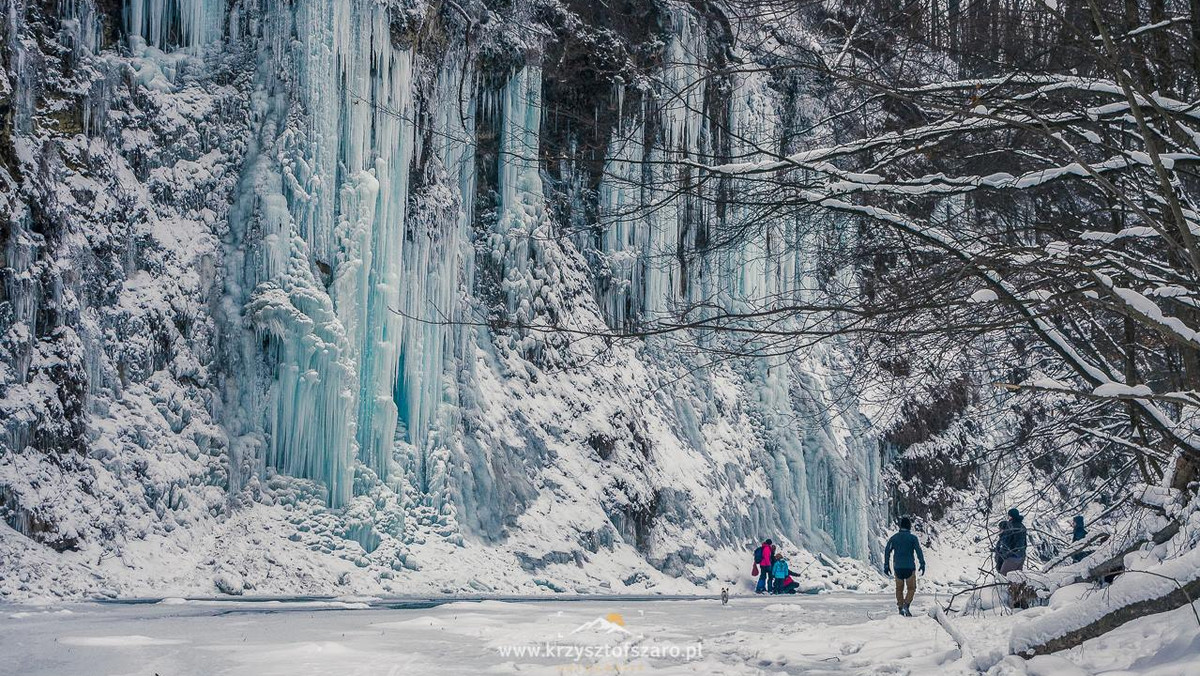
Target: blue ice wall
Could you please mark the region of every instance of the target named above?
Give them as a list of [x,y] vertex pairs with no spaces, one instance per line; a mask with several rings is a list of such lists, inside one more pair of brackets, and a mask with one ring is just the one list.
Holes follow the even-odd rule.
[[225,3],[214,0],[129,0],[123,7],[127,33],[132,37],[139,38],[147,45],[162,50],[180,48],[195,53],[207,45],[221,39]]
[[[696,163],[711,155],[714,124],[734,130],[733,156],[753,160],[781,137],[782,105],[762,74],[737,75],[729,96],[728,119],[713,120],[706,74],[712,45],[704,21],[684,3],[663,2],[663,58],[635,110],[625,111],[613,131],[597,198],[599,217],[595,265],[590,269],[551,215],[541,149],[545,116],[541,56],[532,42],[496,88],[466,44],[449,44],[432,54],[415,48],[416,34],[387,3],[308,0],[225,3],[219,0],[129,0],[124,11],[131,38],[150,47],[197,55],[222,43],[254,46],[253,137],[223,243],[221,420],[229,434],[230,487],[235,490],[272,472],[311,480],[324,488],[329,506],[343,507],[369,484],[404,494],[447,525],[461,509],[479,529],[500,533],[545,489],[536,477],[564,448],[581,449],[586,439],[568,436],[561,420],[524,417],[505,430],[483,427],[482,388],[513,378],[553,379],[541,335],[527,330],[493,333],[479,323],[498,312],[519,328],[564,318],[594,331],[593,317],[618,331],[669,317],[688,303],[705,298],[735,312],[798,299],[814,291],[815,262],[805,259],[807,228],[779,219],[762,219],[745,243],[689,262],[678,256],[717,223],[707,195],[688,189]],[[832,397],[844,385],[836,345],[796,358],[743,359],[735,366],[755,421],[755,465],[744,468],[769,480],[747,522],[829,550],[865,557],[880,472],[867,424],[853,406]],[[481,107],[497,115],[498,153],[485,167],[478,156]],[[705,407],[682,402],[670,432],[695,445],[707,421],[679,413]],[[635,464],[626,493],[654,493],[653,473]],[[637,357],[650,365],[674,350],[670,339],[642,345]],[[493,190],[494,209],[484,222],[475,201]],[[496,273],[498,289],[481,289],[482,268]],[[734,204],[722,219],[754,220]],[[642,435],[637,420],[612,433]],[[585,308],[572,285],[590,286]],[[482,307],[495,290],[503,308]],[[645,450],[643,462],[672,462]],[[495,185],[479,185],[494,169]]]
[[245,174],[227,245],[228,318],[253,330],[254,340],[241,340],[233,360],[238,366],[233,395],[239,404],[229,417],[236,434],[262,437],[262,457],[269,469],[322,482],[332,506],[349,500],[356,461],[386,481],[393,468],[395,439],[399,419],[397,385],[404,346],[405,261],[421,254],[407,251],[405,233],[414,142],[411,52],[392,44],[387,9],[377,4],[304,0],[294,3],[266,4],[262,10],[263,40],[268,48],[258,71],[259,111],[256,148]]
[[[653,100],[614,133],[600,190],[602,277],[606,281],[596,296],[609,324],[617,329],[651,326],[696,300],[732,312],[768,312],[782,305],[814,300],[819,288],[816,261],[808,256],[814,223],[759,216],[765,206],[734,201],[727,207],[723,222],[749,231],[737,246],[720,248],[683,275],[675,251],[697,233],[696,221],[716,222],[717,215],[703,213],[712,200],[700,201],[687,188],[686,161],[698,162],[715,155],[706,104],[708,38],[690,7],[669,3],[666,55],[651,92]],[[783,531],[814,545],[860,557],[868,555],[872,519],[878,514],[879,462],[867,421],[852,402],[832,394],[845,389],[847,364],[839,363],[836,345],[813,348],[801,361],[793,354],[742,360],[739,368],[757,402],[764,465],[773,487],[766,523],[776,521]],[[781,151],[783,104],[765,72],[747,71],[733,75],[726,120],[717,121],[729,130],[729,156],[745,162],[770,159]],[[734,179],[727,187],[730,194],[759,194],[754,183]],[[657,135],[646,143],[647,124]],[[733,349],[755,348],[738,343]],[[651,210],[630,205],[654,205]]]

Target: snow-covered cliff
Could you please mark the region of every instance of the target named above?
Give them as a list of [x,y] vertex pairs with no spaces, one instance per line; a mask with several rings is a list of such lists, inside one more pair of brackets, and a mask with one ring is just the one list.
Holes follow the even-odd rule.
[[[818,83],[773,80],[769,68],[723,68],[733,62],[753,65],[762,27],[729,25],[713,5],[666,0],[607,3],[554,1],[425,3],[420,0],[66,0],[57,4],[0,0],[5,28],[0,103],[0,498],[7,527],[0,527],[0,594],[194,592],[221,591],[635,590],[717,586],[746,571],[746,547],[766,536],[817,552],[867,559],[881,514],[878,444],[845,388],[846,359],[834,345],[778,356],[720,357],[741,338],[685,332],[620,339],[688,307],[745,309],[768,297],[802,299],[820,286],[802,239],[814,231],[732,198],[738,184],[701,182],[689,163],[753,158],[820,139]],[[738,246],[715,246],[717,225],[736,222],[753,230]],[[830,568],[829,578],[851,585],[854,575]]]

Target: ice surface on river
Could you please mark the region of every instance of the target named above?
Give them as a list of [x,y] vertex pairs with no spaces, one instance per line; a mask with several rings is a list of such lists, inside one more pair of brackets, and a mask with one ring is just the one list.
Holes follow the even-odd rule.
[[[1134,621],[1105,637],[1063,654],[1029,660],[1004,656],[1002,645],[1021,615],[983,615],[951,619],[971,648],[964,656],[946,632],[922,612],[909,619],[896,616],[888,596],[821,595],[816,597],[758,598],[733,597],[727,607],[714,598],[684,600],[472,601],[425,607],[416,599],[406,602],[356,598],[315,601],[206,602],[184,601],[133,606],[94,605],[2,607],[0,672],[36,676],[55,674],[291,675],[358,674],[364,676],[501,673],[546,674],[607,672],[661,674],[923,674],[931,676],[985,672],[994,676],[1087,675],[1140,676],[1195,673],[1200,632],[1187,609]],[[923,611],[932,601],[919,596],[913,610]]]

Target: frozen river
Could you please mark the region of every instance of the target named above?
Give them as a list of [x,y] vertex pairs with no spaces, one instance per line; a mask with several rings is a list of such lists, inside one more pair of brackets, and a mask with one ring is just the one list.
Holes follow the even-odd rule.
[[[425,599],[241,601],[169,601],[129,604],[91,603],[44,607],[5,606],[0,627],[0,674],[55,674],[64,675],[141,674],[166,676],[232,674],[260,675],[335,674],[340,675],[527,673],[620,673],[627,670],[700,673],[772,664],[769,636],[774,632],[780,641],[804,640],[780,628],[800,621],[815,628],[862,623],[895,610],[888,596],[829,595],[774,598],[734,598],[724,608],[718,599],[655,599],[624,597],[564,601],[521,599],[446,602]],[[827,643],[813,646],[812,665],[836,667],[828,662],[846,646]]]
[[[0,606],[0,674],[7,676],[157,676],[278,675],[376,676],[466,674],[963,674],[978,673],[974,659],[990,673],[1026,674],[1024,665],[999,664],[1014,616],[998,615],[956,618],[957,625],[970,637],[974,655],[962,656],[948,634],[929,617],[899,618],[889,595],[833,594],[816,596],[734,597],[726,607],[714,598],[635,598],[443,600],[419,599],[162,600],[131,603],[86,603],[45,606]],[[1067,674],[1105,673],[1094,666],[1125,667],[1136,664],[1138,629],[1131,623],[1128,642],[1110,658],[1107,650],[1080,653],[1094,668]],[[1181,662],[1168,659],[1165,670],[1151,669],[1143,673],[1176,674]],[[920,598],[913,612],[932,604],[932,598]]]

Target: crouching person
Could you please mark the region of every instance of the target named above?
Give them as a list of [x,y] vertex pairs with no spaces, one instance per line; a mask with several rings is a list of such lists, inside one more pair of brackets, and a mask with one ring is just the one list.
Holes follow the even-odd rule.
[[799,583],[793,579],[789,573],[782,581],[779,589],[780,589],[779,593],[786,594],[796,594],[799,586]]
[[784,593],[785,580],[789,578],[789,569],[787,561],[777,553],[774,556],[774,561],[771,569],[773,581],[772,588],[772,592],[776,594]]

